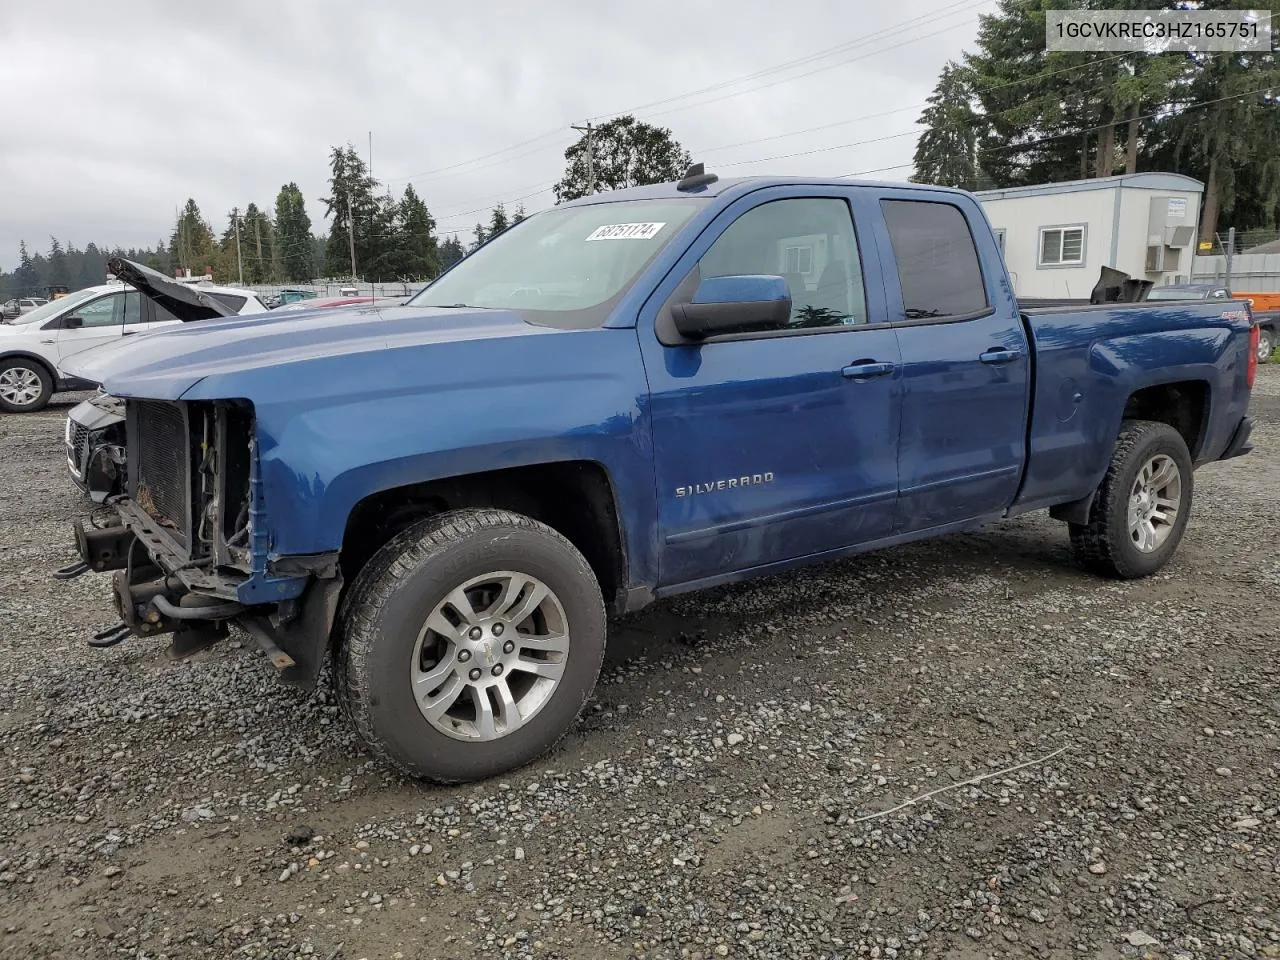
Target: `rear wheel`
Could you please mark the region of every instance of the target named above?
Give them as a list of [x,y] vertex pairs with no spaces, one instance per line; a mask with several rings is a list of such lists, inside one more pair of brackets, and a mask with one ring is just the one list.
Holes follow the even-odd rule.
[[53,378],[40,362],[23,358],[0,359],[0,410],[13,413],[35,412],[46,406],[53,393]]
[[1259,329],[1259,338],[1257,348],[1257,359],[1259,363],[1265,363],[1269,362],[1274,352],[1276,339],[1276,333],[1274,329],[1263,327]]
[[340,698],[361,737],[371,749],[411,776],[446,782],[482,779],[521,766],[547,750],[567,731],[590,694],[600,670],[605,644],[605,614],[599,586],[586,560],[562,535],[529,518],[503,510],[454,511],[420,522],[394,538],[373,557],[355,581],[341,616],[343,646],[337,663]]
[[1173,555],[1186,527],[1193,494],[1193,465],[1183,437],[1172,426],[1154,421],[1126,421],[1117,439],[1109,468],[1092,503],[1088,524],[1070,524],[1071,543],[1078,560],[1089,569],[1105,575],[1126,578],[1146,577],[1163,567]]

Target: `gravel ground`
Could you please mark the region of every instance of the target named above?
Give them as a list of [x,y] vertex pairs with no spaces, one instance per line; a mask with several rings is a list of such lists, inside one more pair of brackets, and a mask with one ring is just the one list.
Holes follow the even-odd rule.
[[1199,471],[1195,512],[1177,559],[1162,575],[1135,584],[1096,580],[1071,566],[1064,529],[1044,516],[669,602],[613,627],[606,673],[584,718],[553,754],[505,779],[457,788],[426,787],[392,776],[357,748],[329,693],[302,694],[277,684],[269,664],[240,636],[182,665],[166,660],[163,640],[132,640],[103,652],[82,642],[112,619],[105,577],[55,584],[48,572],[71,558],[67,521],[88,511],[66,477],[59,439],[68,404],[0,422],[0,808],[0,957],[178,958],[755,957],[989,958],[1280,957],[1280,667],[1277,663],[1280,499],[1280,365],[1263,369],[1254,402],[1256,453]]

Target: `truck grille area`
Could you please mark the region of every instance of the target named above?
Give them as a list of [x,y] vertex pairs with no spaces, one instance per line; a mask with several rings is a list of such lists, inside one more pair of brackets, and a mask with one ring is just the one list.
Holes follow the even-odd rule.
[[130,471],[137,478],[133,496],[138,505],[150,516],[186,543],[191,493],[191,442],[183,410],[178,404],[153,401],[137,402],[133,434],[129,459],[137,468]]
[[80,477],[83,464],[89,441],[89,429],[82,424],[72,421],[70,428],[70,434],[68,446],[68,458],[75,476]]

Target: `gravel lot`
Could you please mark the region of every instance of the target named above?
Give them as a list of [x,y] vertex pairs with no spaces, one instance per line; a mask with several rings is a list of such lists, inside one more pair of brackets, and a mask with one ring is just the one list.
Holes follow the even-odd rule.
[[[235,638],[185,664],[167,661],[164,640],[132,640],[103,652],[82,641],[111,621],[107,578],[55,583],[47,574],[72,558],[67,523],[89,507],[67,480],[60,443],[66,401],[39,415],[0,419],[0,957],[287,958],[939,957],[1280,957],[1280,545],[1280,365],[1262,369],[1254,401],[1256,453],[1199,471],[1195,512],[1178,558],[1162,575],[1136,584],[1099,581],[1072,568],[1064,529],[1045,516],[662,604],[613,628],[607,671],[583,720],[551,756],[503,780],[444,790],[392,777],[358,749],[330,694],[305,695],[277,684],[266,658]],[[895,811],[914,796],[953,788]]]

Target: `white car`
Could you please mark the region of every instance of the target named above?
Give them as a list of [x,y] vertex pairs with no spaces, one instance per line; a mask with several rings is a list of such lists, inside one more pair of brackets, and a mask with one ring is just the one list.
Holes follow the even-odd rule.
[[[50,302],[0,325],[0,411],[13,413],[32,412],[43,408],[57,390],[90,389],[96,386],[64,375],[61,368],[69,357],[121,337],[145,333],[182,322],[160,302],[140,296],[137,290],[119,282],[87,288]],[[249,290],[202,283],[190,286],[193,292],[206,295],[239,314],[261,313],[267,309],[255,293]]]

